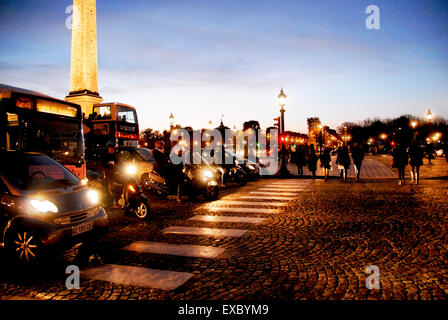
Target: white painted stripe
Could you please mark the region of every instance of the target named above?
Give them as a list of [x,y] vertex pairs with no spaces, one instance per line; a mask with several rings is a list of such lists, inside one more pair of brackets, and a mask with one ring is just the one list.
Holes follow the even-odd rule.
[[259,202],[247,201],[227,200],[221,200],[208,204],[207,207],[214,207],[220,205],[231,205],[250,206],[282,206],[286,205],[284,203],[276,202]]
[[[280,196],[296,196],[298,195],[297,191],[296,193],[287,192],[271,191],[252,191],[248,193],[251,194],[269,195],[268,196],[270,195],[275,196],[280,198]],[[294,199],[296,199],[295,197]]]
[[225,251],[225,249],[208,246],[193,245],[181,244],[174,244],[155,242],[137,241],[123,248],[123,250],[132,251],[142,253],[149,253],[171,255],[190,257],[205,258],[215,258]]
[[258,196],[243,196],[239,198],[244,199],[261,199],[266,200],[270,199],[275,200],[283,200],[285,201],[297,199],[298,198],[286,197],[271,195],[260,195]]
[[245,234],[248,230],[234,229],[226,229],[210,228],[206,228],[186,227],[172,226],[162,230],[163,233],[186,234],[195,235],[201,235],[215,237],[240,237]]
[[258,208],[250,208],[220,207],[211,207],[213,208],[208,208],[209,211],[216,212],[221,212],[248,213],[253,213],[268,214],[277,213],[278,209]]
[[261,218],[248,217],[232,216],[227,216],[205,215],[196,215],[191,218],[187,220],[190,220],[208,222],[224,222],[245,223],[251,223],[256,224],[260,223],[265,219]]
[[190,273],[153,269],[131,266],[108,264],[103,266],[89,268],[81,271],[81,275],[86,278],[103,281],[111,282],[117,284],[134,286],[148,288],[153,288],[165,290],[173,290],[180,286],[190,279],[194,275]]
[[308,191],[305,189],[299,189],[291,188],[285,189],[267,188],[261,188],[257,190],[263,191],[280,192],[278,193],[289,192],[293,192],[300,193],[298,192]]
[[288,186],[272,185],[266,185],[262,187],[266,188],[283,189],[301,189],[299,190],[309,188],[309,186]]

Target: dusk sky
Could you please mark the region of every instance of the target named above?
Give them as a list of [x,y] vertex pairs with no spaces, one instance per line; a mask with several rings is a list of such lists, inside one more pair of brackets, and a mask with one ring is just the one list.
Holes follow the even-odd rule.
[[[137,106],[141,128],[165,129],[169,126],[168,118],[171,112],[182,126],[204,127],[211,119],[217,126],[223,113],[226,126],[240,128],[245,120],[259,120],[263,128],[272,125],[279,109],[277,97],[282,85],[288,97],[286,108],[286,129],[306,132],[306,118],[319,116],[324,124],[334,127],[345,121],[357,121],[375,117],[388,118],[405,114],[424,115],[429,107],[435,115],[448,116],[448,1],[354,0],[239,1],[97,0],[99,92],[105,102],[117,101]],[[66,7],[73,3],[69,0],[46,1],[28,0],[0,0],[0,82],[42,92],[63,99],[69,91],[71,31],[66,28]],[[380,30],[368,30],[365,25],[366,7],[372,3],[380,8]]]

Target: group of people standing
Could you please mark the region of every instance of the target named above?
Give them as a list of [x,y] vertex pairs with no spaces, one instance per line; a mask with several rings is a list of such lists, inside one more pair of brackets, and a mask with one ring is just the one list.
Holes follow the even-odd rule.
[[411,183],[419,184],[420,176],[420,168],[423,164],[423,158],[425,157],[425,153],[422,147],[414,143],[409,148],[409,150],[403,145],[398,144],[392,152],[392,167],[398,169],[399,183],[400,185],[405,184],[405,169],[408,164],[412,165],[411,166]]
[[[309,146],[300,146],[294,150],[292,150],[291,157],[291,163],[296,163],[298,170],[298,175],[303,177],[303,169],[306,165],[312,174],[313,178],[316,177],[317,167],[318,162],[320,161],[320,166],[323,171],[325,180],[328,179],[331,168],[331,148],[323,148],[319,154],[317,154],[313,144]],[[348,170],[351,164],[350,154],[347,146],[338,148],[337,153],[336,165],[340,171],[341,180],[346,182],[348,174]],[[364,149],[356,144],[352,147],[352,157],[356,172],[356,181],[359,181],[361,168],[364,157]]]
[[[392,151],[392,168],[396,168],[398,171],[399,185],[405,184],[405,169],[408,164],[411,166],[411,183],[419,184],[420,180],[420,168],[423,164],[423,160],[425,156],[425,149],[414,142],[408,149],[406,146],[398,144]],[[319,161],[326,181],[328,179],[331,168],[331,155],[332,149],[328,148],[324,148],[318,155],[312,143],[310,146],[300,146],[291,152],[291,163],[296,163],[298,170],[298,175],[303,177],[303,168],[307,166],[313,177],[316,177],[317,166]],[[356,181],[359,181],[361,169],[365,154],[365,151],[363,147],[355,143],[349,150],[348,146],[338,147],[337,152],[336,164],[340,172],[340,177],[343,182],[347,181],[348,171],[353,160],[356,176]]]

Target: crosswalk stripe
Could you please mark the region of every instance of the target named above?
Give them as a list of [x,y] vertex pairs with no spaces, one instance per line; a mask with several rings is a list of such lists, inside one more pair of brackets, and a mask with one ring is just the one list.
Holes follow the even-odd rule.
[[244,199],[261,199],[266,200],[270,199],[275,200],[283,200],[285,201],[297,199],[292,197],[287,197],[271,195],[260,195],[258,196],[243,196],[239,198]]
[[131,244],[121,249],[128,251],[132,251],[142,253],[149,253],[171,255],[190,257],[205,258],[215,258],[221,254],[226,250],[222,248],[217,248],[209,246],[192,245],[182,244],[175,244],[155,242],[138,241]]
[[148,288],[153,288],[165,290],[173,290],[180,286],[190,279],[194,275],[190,273],[153,269],[140,267],[110,264],[107,264],[102,266],[89,268],[81,271],[81,275],[86,278],[96,280],[105,281],[117,284]]
[[260,188],[257,190],[263,191],[280,192],[278,193],[289,192],[295,192],[297,193],[305,191],[311,191],[308,189],[302,189],[288,188],[284,189],[270,188]]
[[221,200],[208,204],[207,207],[215,207],[219,205],[231,205],[250,206],[283,206],[286,204],[279,202],[258,202],[248,201],[228,200]]
[[283,189],[305,189],[310,187],[308,186],[289,186],[273,185],[265,185],[264,188],[268,188]]
[[261,218],[248,217],[232,216],[226,216],[206,215],[196,215],[187,220],[201,221],[206,222],[224,222],[245,223],[251,223],[256,224],[260,223],[265,219]]
[[208,211],[216,212],[243,213],[251,213],[270,214],[277,213],[278,209],[258,208],[245,208],[225,207],[210,207],[212,208],[208,208]]
[[240,237],[245,234],[248,230],[234,229],[230,229],[208,228],[184,227],[176,226],[172,226],[162,230],[163,233],[186,234],[195,235],[201,235],[215,237],[219,238],[220,237]]
[[[288,192],[270,191],[252,191],[248,193],[251,194],[255,194],[271,196],[275,196],[280,198],[280,196],[296,196],[299,194],[296,192]],[[296,199],[295,197],[294,199]]]

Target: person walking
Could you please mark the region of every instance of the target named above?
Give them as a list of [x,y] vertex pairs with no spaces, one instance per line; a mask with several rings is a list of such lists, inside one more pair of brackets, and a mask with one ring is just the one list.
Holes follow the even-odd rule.
[[298,169],[298,174],[299,176],[303,176],[303,168],[306,164],[306,152],[304,147],[303,146],[299,146],[296,150],[295,159],[295,163]]
[[419,184],[420,173],[420,167],[423,165],[424,151],[421,147],[416,144],[418,143],[415,143],[410,147],[409,152],[409,156],[410,160],[409,163],[411,166],[411,183]]
[[331,167],[331,156],[329,148],[325,148],[321,155],[320,156],[320,165],[323,169],[324,175],[324,179],[327,180],[328,180],[329,174]]
[[313,178],[317,177],[316,176],[317,166],[318,158],[315,151],[314,146],[312,143],[309,148],[309,152],[307,160],[308,166],[309,171],[312,173]]
[[356,143],[352,149],[352,157],[355,169],[356,175],[356,181],[358,182],[360,179],[360,175],[362,164],[365,154],[364,148],[363,147],[358,145]]
[[393,149],[392,154],[393,158],[392,167],[397,169],[398,171],[399,185],[405,184],[405,168],[408,163],[408,154],[406,148],[400,144],[399,144]]
[[338,153],[336,163],[341,171],[340,177],[341,176],[341,181],[346,182],[347,180],[348,172],[351,162],[348,147],[344,146],[338,150]]

